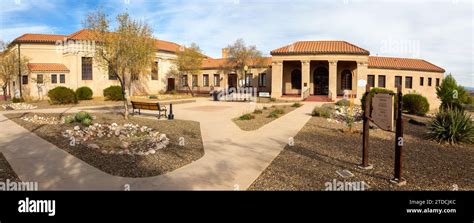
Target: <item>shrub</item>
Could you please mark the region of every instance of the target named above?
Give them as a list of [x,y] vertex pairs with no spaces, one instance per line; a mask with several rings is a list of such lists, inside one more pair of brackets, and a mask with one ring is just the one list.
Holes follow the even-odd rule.
[[263,112],[263,111],[259,109],[255,109],[253,113],[256,114],[262,114]]
[[90,126],[92,123],[92,119],[90,118],[85,118],[81,123],[86,126]]
[[[391,90],[390,90],[383,88],[372,88],[369,93],[370,94],[372,98],[375,94],[376,93],[395,93]],[[365,111],[365,106],[366,96],[365,93],[361,99],[361,106],[363,111]],[[394,98],[394,108],[396,111],[397,107],[397,100],[395,96]]]
[[55,88],[48,91],[48,95],[51,104],[74,104],[78,102],[75,92],[72,89],[61,86]]
[[403,109],[407,111],[409,114],[424,115],[428,112],[429,108],[429,104],[427,98],[419,94],[407,94],[403,96],[402,101],[403,105]]
[[283,109],[276,109],[273,111],[271,112],[275,112],[274,113],[279,115],[280,114],[284,114],[285,113]]
[[267,110],[268,109],[265,105],[263,108],[263,110]]
[[428,135],[430,139],[435,140],[440,143],[443,142],[447,142],[450,144],[454,144],[462,142],[467,143],[474,143],[474,127],[473,122],[469,114],[461,110],[453,108],[448,107],[440,110],[435,117],[430,123],[428,127]]
[[81,123],[85,120],[87,119],[91,119],[92,121],[92,117],[89,113],[81,111],[81,112],[76,113],[74,117],[74,120],[77,122]]
[[458,109],[462,109],[462,104],[465,104],[468,100],[468,95],[466,90],[462,86],[458,85],[456,81],[452,75],[448,75],[436,89],[436,92],[437,96],[441,101],[440,109],[443,109],[448,107]]
[[330,109],[326,107],[315,107],[312,113],[312,116],[328,118],[330,118],[331,114],[331,109]]
[[24,99],[20,98],[13,98],[12,101],[12,103],[23,103],[24,101]]
[[239,120],[251,120],[255,118],[256,117],[250,114],[245,114],[241,116],[240,115]]
[[78,100],[88,100],[92,99],[93,93],[92,89],[86,86],[84,86],[77,89],[76,90],[76,96]]
[[66,116],[64,119],[64,123],[66,124],[70,124],[74,122],[75,122],[75,118],[71,116]]
[[267,117],[268,118],[278,118],[278,116],[277,112],[273,111],[272,112],[271,111]]
[[107,100],[116,101],[123,100],[124,98],[122,93],[122,89],[121,86],[111,86],[103,90],[103,94],[106,99]]
[[342,99],[338,101],[335,103],[337,106],[348,106],[350,105],[350,101],[346,99]]
[[269,98],[270,102],[275,102],[276,100],[276,98],[270,98],[270,100]]
[[298,108],[302,106],[302,104],[298,102],[296,102],[290,107],[293,107]]

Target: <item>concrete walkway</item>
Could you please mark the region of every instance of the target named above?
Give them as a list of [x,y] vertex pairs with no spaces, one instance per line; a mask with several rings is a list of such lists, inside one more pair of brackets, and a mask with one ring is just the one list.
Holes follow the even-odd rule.
[[[0,114],[0,149],[22,181],[37,181],[41,190],[123,190],[126,184],[130,185],[131,190],[225,190],[246,190],[251,184],[289,142],[290,137],[294,137],[310,118],[310,111],[318,104],[312,103],[306,103],[301,107],[264,126],[258,130],[250,132],[241,131],[230,119],[264,105],[252,103],[213,102],[203,98],[194,103],[174,105],[173,107],[176,119],[192,120],[200,122],[205,154],[201,159],[167,174],[146,178],[128,178],[113,176],[98,170],[14,123]],[[70,108],[33,110],[35,112],[76,112],[80,110],[95,112],[114,109],[112,108]]]

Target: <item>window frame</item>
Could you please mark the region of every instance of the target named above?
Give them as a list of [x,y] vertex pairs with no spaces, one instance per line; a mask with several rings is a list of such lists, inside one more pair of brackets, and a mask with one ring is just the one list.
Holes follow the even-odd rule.
[[346,69],[344,69],[341,73],[340,78],[341,86],[341,90],[352,90],[352,72],[350,70]]
[[266,73],[259,73],[259,78],[258,83],[259,87],[267,87]]
[[203,87],[209,87],[209,74],[203,74]]
[[246,83],[244,83],[245,87],[252,87],[253,85],[253,74],[251,73],[247,73],[245,74],[245,78],[244,82]]
[[440,78],[436,78],[435,86],[438,87],[439,87],[441,83]]
[[198,84],[198,75],[192,75],[192,87],[199,87]]
[[432,79],[430,76],[428,79],[428,86],[430,86],[431,88],[432,84]]
[[181,87],[187,87],[188,85],[188,79],[187,75],[183,75],[181,76],[181,80],[182,84],[181,82]]
[[421,82],[419,82],[420,86],[424,86],[424,77],[420,77],[419,81]]
[[[386,88],[386,75],[378,75],[378,79],[377,83],[378,81],[377,86],[380,88]],[[381,86],[381,80],[383,80],[383,86]]]
[[58,82],[58,74],[51,74],[51,84],[57,84]]
[[66,79],[65,74],[59,74],[59,83],[61,84],[65,84],[66,83]]
[[405,88],[408,89],[412,89],[413,87],[413,77],[411,76],[405,76]]
[[[369,87],[375,87],[375,75],[368,75],[367,78],[367,85],[369,85]],[[372,78],[372,85],[370,79]]]
[[[28,85],[29,82],[28,75],[22,75],[22,81],[21,79],[22,85]],[[26,80],[25,78],[26,76]]]
[[37,75],[36,82],[38,84],[44,84],[44,74],[37,74],[36,77]]
[[398,87],[397,82],[397,80],[399,80],[399,84],[402,88],[403,86],[403,77],[401,76],[395,76],[394,83],[394,87],[396,88]]
[[[93,80],[93,58],[91,57],[81,57],[81,76],[82,80]],[[90,61],[90,63],[86,63],[86,62]]]
[[220,87],[220,74],[214,74],[214,86],[216,87]]

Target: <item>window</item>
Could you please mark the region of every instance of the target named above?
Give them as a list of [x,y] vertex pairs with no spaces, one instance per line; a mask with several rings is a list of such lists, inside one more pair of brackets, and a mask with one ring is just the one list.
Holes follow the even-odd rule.
[[82,80],[91,80],[93,79],[92,66],[92,57],[82,57]]
[[108,68],[108,79],[111,80],[116,80],[118,79],[116,75],[115,74],[114,70],[113,70],[111,65],[109,65]]
[[400,76],[395,76],[395,88],[399,87],[397,86],[402,86],[402,77]]
[[352,74],[350,70],[344,70],[341,74],[341,86],[342,90],[352,90]]
[[424,77],[420,77],[420,86],[424,86]]
[[181,79],[181,83],[182,87],[184,87],[188,86],[188,79],[187,75],[182,75]]
[[405,88],[410,89],[412,89],[412,77],[405,77]]
[[384,75],[379,75],[378,78],[378,87],[380,87],[385,88],[386,86],[386,76]]
[[260,74],[259,75],[259,87],[266,87],[266,73],[262,73]]
[[245,86],[248,87],[252,87],[252,84],[253,74],[246,74],[245,81]]
[[60,74],[60,83],[63,84],[65,83],[65,74]]
[[428,78],[428,86],[432,86],[432,78]]
[[43,84],[43,74],[37,74],[37,83],[39,84]]
[[440,86],[440,79],[438,78],[436,78],[436,85],[437,87]]
[[52,84],[56,84],[57,82],[57,74],[51,74],[51,82]]
[[367,82],[368,86],[371,87],[375,87],[375,75],[368,75]]
[[291,74],[291,81],[292,89],[301,89],[302,85],[301,87],[301,71],[299,70],[293,70]]
[[205,87],[209,87],[209,75],[208,74],[204,74],[203,77],[203,86]]
[[220,87],[220,75],[218,74],[214,74],[214,86],[216,87]]
[[28,76],[27,75],[23,75],[22,78],[22,83],[23,85],[27,85],[28,83]]
[[154,62],[152,66],[152,70],[151,77],[152,80],[158,80],[158,62]]
[[196,75],[192,75],[192,86],[194,87],[198,87],[198,76]]

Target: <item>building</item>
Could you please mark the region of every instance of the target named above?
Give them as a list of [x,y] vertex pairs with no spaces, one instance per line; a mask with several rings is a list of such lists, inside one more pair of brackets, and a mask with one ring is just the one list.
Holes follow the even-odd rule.
[[[174,59],[181,46],[175,43],[160,40],[156,40],[157,49],[155,62],[150,70],[150,74],[142,76],[134,85],[132,94],[137,95],[156,94],[168,91],[187,91],[191,88],[195,92],[203,93],[235,87],[254,87],[260,92],[268,92],[275,98],[316,101],[335,101],[347,94],[360,99],[366,89],[358,83],[366,83],[372,87],[379,87],[395,90],[397,85],[401,85],[404,93],[417,92],[427,97],[432,109],[437,108],[440,102],[436,97],[436,88],[441,82],[444,76],[445,70],[422,59],[416,59],[370,56],[370,52],[346,41],[300,41],[271,51],[271,57],[266,58],[263,67],[249,67],[243,78],[233,72],[224,72],[221,68],[227,58],[227,50],[223,49],[221,59],[208,58],[204,60],[201,72],[196,75],[183,75],[176,77],[171,74]],[[35,98],[55,87],[61,85],[75,89],[82,86],[88,86],[94,90],[94,96],[102,96],[102,90],[111,85],[117,85],[118,81],[109,76],[107,69],[99,66],[87,49],[82,49],[86,44],[82,41],[88,41],[88,30],[82,30],[67,36],[60,35],[26,34],[14,39],[12,49],[29,58],[29,72],[22,75],[21,85],[24,96]],[[17,89],[16,83],[12,83],[12,89]]]

